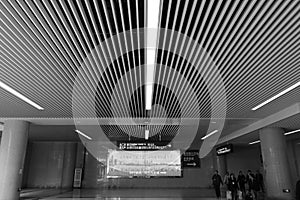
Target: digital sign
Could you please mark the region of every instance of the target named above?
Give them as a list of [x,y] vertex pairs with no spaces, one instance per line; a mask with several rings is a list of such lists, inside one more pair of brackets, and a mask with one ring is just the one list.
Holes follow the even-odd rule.
[[218,156],[230,153],[233,151],[233,146],[232,144],[229,144],[221,146],[217,148],[216,147],[216,152]]
[[179,150],[165,151],[130,151],[108,150],[107,167],[107,178],[127,178],[142,177],[146,178],[153,177],[182,177],[181,162],[181,156]]
[[168,142],[118,142],[118,148],[121,150],[136,151],[153,150],[164,150],[169,149],[173,146]]
[[182,158],[183,167],[186,168],[199,168],[200,166],[199,150],[187,150],[187,151],[183,153]]

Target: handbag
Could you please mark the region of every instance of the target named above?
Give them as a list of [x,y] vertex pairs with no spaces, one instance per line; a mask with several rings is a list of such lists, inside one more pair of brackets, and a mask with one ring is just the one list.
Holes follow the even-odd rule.
[[226,191],[226,199],[228,200],[232,200],[232,195],[231,191]]
[[243,194],[241,190],[238,190],[237,195],[239,200],[243,200]]

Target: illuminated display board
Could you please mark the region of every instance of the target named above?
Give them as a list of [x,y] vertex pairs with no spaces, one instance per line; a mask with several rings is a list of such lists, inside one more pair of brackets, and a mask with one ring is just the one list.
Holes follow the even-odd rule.
[[144,177],[182,177],[181,164],[181,156],[179,150],[163,151],[130,151],[108,150],[107,169],[107,178]]
[[216,147],[216,151],[218,156],[230,153],[233,151],[233,146],[232,144],[229,144],[221,146],[217,148]]
[[118,142],[118,148],[121,150],[135,151],[152,150],[164,150],[169,149],[173,146],[170,143],[166,142]]

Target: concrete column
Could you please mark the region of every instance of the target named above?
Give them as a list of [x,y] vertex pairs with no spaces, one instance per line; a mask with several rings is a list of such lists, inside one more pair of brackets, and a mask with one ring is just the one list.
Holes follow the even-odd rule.
[[290,176],[288,159],[287,153],[286,140],[284,136],[284,130],[280,128],[265,128],[260,130],[260,134],[261,148],[263,159],[263,163],[266,174],[265,178],[267,194],[268,198],[273,199],[289,200],[293,199],[292,194],[294,193],[284,193],[282,189],[292,189],[291,181]]
[[14,120],[5,121],[4,128],[2,135],[0,149],[0,200],[15,200],[19,199],[19,193],[18,189],[21,185],[22,176],[23,168],[24,161],[28,138],[28,133],[29,123],[24,121]]
[[227,173],[227,168],[226,155],[222,155],[220,156],[216,156],[217,167],[217,171],[218,170],[220,175],[222,178],[223,179],[225,175],[226,171]]
[[64,152],[63,169],[61,187],[64,188],[72,188],[73,183],[74,169],[75,171],[76,154],[77,150],[76,147],[76,143],[75,143],[69,142],[71,143],[66,143],[64,146]]

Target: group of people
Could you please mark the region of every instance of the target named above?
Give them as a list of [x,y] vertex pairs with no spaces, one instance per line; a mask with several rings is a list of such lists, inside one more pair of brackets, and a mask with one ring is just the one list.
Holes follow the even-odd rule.
[[[221,185],[226,185],[227,189],[228,192],[229,190],[232,197],[232,200],[238,200],[240,195],[242,196],[242,200],[246,198],[246,194],[250,193],[256,200],[257,198],[257,192],[260,191],[264,192],[263,175],[257,169],[256,174],[253,174],[251,170],[248,170],[247,174],[245,176],[242,171],[240,171],[236,179],[235,173],[231,173],[227,172],[222,180],[221,176],[217,173],[219,172],[216,169],[215,173],[212,178],[213,186],[214,186],[217,198],[220,199],[221,197],[221,188],[220,190]],[[246,185],[248,185],[247,190],[246,192]]]

